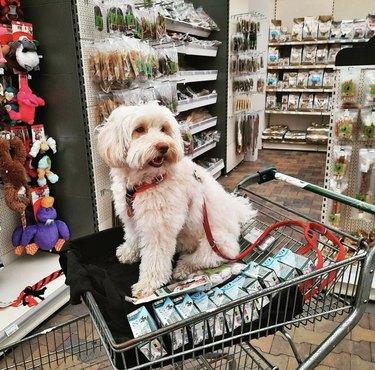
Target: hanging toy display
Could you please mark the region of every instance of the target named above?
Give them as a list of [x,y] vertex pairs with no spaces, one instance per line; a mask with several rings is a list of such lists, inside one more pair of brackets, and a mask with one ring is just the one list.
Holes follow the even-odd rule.
[[17,137],[9,139],[0,138],[0,175],[4,184],[4,196],[7,206],[14,211],[22,214],[25,210],[26,206],[30,203],[31,199],[30,190],[27,180],[24,166],[26,158],[26,151],[22,141]]
[[13,42],[11,27],[7,25],[3,24],[0,24],[0,65],[4,65],[8,62],[5,58],[9,53],[10,52],[10,48],[9,43]]
[[22,72],[30,72],[34,70],[39,70],[39,56],[37,52],[37,48],[39,47],[40,43],[35,40],[31,40],[25,36],[21,36],[17,41],[10,43],[10,52],[9,56],[14,57],[17,63],[20,68],[15,67],[16,70],[20,70]]
[[19,106],[18,112],[11,109],[8,113],[11,120],[20,120],[30,125],[34,124],[35,110],[37,107],[45,105],[45,100],[35,95],[32,91],[30,87],[28,86],[27,75],[19,75],[19,91],[17,95],[17,102]]
[[0,0],[1,10],[1,20],[0,18],[1,23],[10,23],[13,21],[21,20],[23,16],[23,12],[20,7],[21,5],[19,0]]
[[[41,201],[41,205],[37,212],[37,223],[33,225],[29,225],[24,229],[17,228],[13,235],[13,244],[16,248],[17,255],[21,253],[24,247],[27,253],[33,255],[40,249],[46,251],[51,251],[53,250],[60,251],[63,245],[70,237],[70,232],[65,222],[56,219],[57,217],[57,210],[53,207],[54,201],[54,197],[44,197]],[[20,242],[19,246],[14,244]]]

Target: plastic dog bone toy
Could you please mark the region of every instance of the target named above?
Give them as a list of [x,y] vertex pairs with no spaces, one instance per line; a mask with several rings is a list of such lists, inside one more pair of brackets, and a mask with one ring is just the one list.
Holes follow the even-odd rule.
[[32,93],[32,91],[28,85],[27,79],[27,75],[20,75],[19,80],[20,87],[19,91],[17,95],[17,100],[19,107],[19,111],[17,112],[12,110],[8,111],[10,119],[15,121],[20,120],[26,123],[31,125],[34,123],[35,111],[36,107],[45,105],[45,101],[41,98]]

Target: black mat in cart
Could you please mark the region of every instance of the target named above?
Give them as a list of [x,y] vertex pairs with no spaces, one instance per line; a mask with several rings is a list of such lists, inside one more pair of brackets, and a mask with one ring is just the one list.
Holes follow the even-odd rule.
[[[116,247],[123,242],[123,231],[121,227],[106,230],[70,241],[64,245],[60,255],[60,264],[66,275],[66,284],[70,286],[70,304],[77,304],[81,303],[81,296],[86,292],[91,292],[110,330],[113,337],[117,343],[122,343],[133,337],[131,330],[126,317],[128,313],[132,312],[139,307],[127,302],[124,297],[131,294],[131,286],[138,280],[139,264],[127,265],[119,263],[115,255]],[[273,295],[269,304],[263,308],[260,314],[260,319],[236,329],[232,332],[225,334],[224,338],[229,338],[242,333],[256,332],[228,342],[228,346],[236,343],[271,334],[280,329],[282,324],[292,319],[302,312],[303,298],[296,285]],[[127,367],[133,366],[130,353],[126,353]],[[151,303],[144,305],[152,314]],[[165,340],[166,346],[170,346],[170,339],[166,336]],[[276,324],[281,324],[275,329],[269,328]],[[170,347],[166,351],[171,354]],[[214,342],[211,338],[207,343]],[[211,346],[212,350],[217,346]],[[258,331],[263,328],[268,329]],[[188,344],[185,349],[189,348]],[[218,348],[222,348],[221,344]]]

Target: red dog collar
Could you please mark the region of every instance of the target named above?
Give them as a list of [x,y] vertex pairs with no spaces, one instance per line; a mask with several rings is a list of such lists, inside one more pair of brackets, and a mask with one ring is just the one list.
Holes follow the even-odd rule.
[[163,181],[167,178],[167,173],[158,176],[153,179],[151,183],[136,185],[137,186],[128,187],[126,190],[127,213],[129,217],[133,217],[134,213],[133,203],[135,198],[137,194],[147,190],[157,185]]

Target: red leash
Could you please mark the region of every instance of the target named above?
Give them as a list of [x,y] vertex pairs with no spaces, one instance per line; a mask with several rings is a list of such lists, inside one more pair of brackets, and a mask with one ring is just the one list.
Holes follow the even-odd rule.
[[[222,253],[219,249],[213,237],[208,218],[206,205],[204,202],[203,209],[203,223],[206,236],[209,243],[215,253],[222,258],[229,261],[234,261],[242,259],[263,241],[272,231],[285,226],[294,226],[302,228],[304,231],[304,236],[307,242],[305,246],[299,249],[297,253],[303,255],[312,250],[316,253],[317,257],[315,268],[317,270],[323,267],[324,259],[321,251],[318,247],[318,233],[324,236],[336,246],[338,250],[336,262],[338,262],[344,259],[346,252],[344,247],[337,236],[336,236],[329,230],[319,223],[313,222],[309,222],[305,225],[302,221],[294,220],[287,220],[278,222],[268,227],[258,238],[255,242],[234,258],[230,258]],[[319,287],[314,289],[307,294],[305,294],[305,299],[309,299],[320,290],[326,287],[335,277],[337,272],[333,271],[320,283]],[[300,285],[300,288],[303,293],[312,288],[314,281],[312,279]]]

